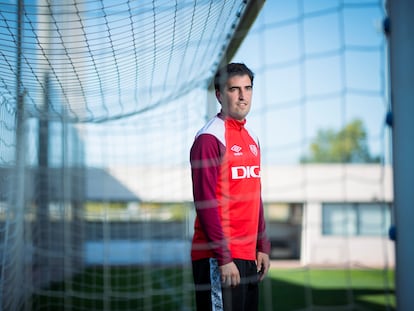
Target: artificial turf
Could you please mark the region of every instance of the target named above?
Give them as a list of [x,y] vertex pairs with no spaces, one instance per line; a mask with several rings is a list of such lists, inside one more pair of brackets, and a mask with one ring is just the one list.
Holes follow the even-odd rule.
[[[194,296],[192,284],[191,271],[188,267],[183,268],[147,267],[91,267],[70,279],[52,285],[35,292],[30,302],[32,310],[114,310],[118,311],[131,310],[149,310],[153,311],[172,310],[194,310]],[[394,276],[394,270],[366,269],[310,269],[306,268],[286,269],[277,269],[273,268],[266,279],[260,285],[260,311],[326,310],[340,310],[355,311],[359,310],[386,311],[395,311]]]

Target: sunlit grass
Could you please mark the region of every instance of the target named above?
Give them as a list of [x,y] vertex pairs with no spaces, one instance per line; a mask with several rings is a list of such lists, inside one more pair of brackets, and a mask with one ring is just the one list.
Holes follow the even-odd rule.
[[[394,270],[367,269],[271,269],[269,276],[262,286],[262,305],[264,310],[294,310],[304,308],[310,305],[317,307],[332,308],[351,310],[395,310],[394,279]],[[266,292],[271,291],[273,309],[266,308]]]

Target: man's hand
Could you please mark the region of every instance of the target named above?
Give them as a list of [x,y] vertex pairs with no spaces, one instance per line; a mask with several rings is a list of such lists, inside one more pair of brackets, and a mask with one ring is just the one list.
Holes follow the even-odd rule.
[[259,281],[262,281],[265,277],[270,267],[270,262],[269,255],[265,253],[261,252],[258,252],[257,255],[257,266],[259,277]]
[[225,287],[234,287],[239,285],[240,283],[240,274],[238,269],[234,262],[230,262],[230,263],[220,266],[219,267],[222,285]]

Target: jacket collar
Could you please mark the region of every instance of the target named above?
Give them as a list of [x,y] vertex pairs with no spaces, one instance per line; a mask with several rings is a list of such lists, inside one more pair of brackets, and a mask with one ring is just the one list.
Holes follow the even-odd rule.
[[245,118],[243,121],[241,121],[237,120],[227,116],[228,117],[224,116],[223,115],[221,112],[217,114],[217,118],[218,117],[224,121],[225,121],[227,127],[232,128],[240,130],[244,127],[247,121]]

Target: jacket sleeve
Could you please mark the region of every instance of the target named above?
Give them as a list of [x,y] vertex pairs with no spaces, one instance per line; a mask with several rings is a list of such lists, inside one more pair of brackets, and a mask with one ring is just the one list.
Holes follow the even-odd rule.
[[259,251],[268,254],[270,254],[271,249],[271,245],[266,233],[266,225],[264,215],[263,201],[260,199],[259,219],[258,228],[257,249]]
[[193,188],[193,194],[197,217],[211,249],[220,266],[233,261],[224,235],[219,216],[216,190],[220,169],[221,161],[225,148],[216,137],[210,134],[202,134],[196,138],[190,152],[190,158]]

